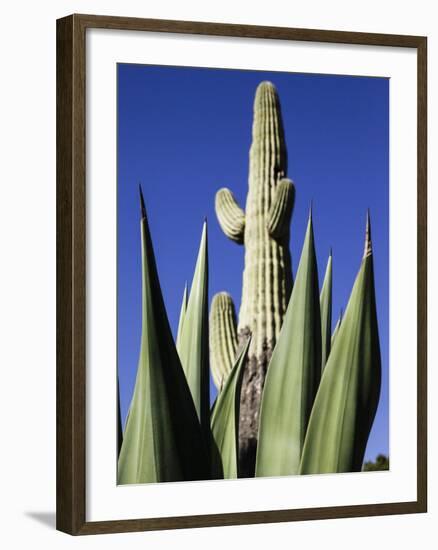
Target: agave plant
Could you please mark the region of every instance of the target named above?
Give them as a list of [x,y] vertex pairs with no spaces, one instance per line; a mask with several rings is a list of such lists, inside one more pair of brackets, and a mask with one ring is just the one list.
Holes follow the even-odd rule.
[[[143,196],[140,188],[141,212],[142,276],[142,316],[143,320],[139,361],[134,391],[118,461],[118,482],[122,484],[185,480],[208,479],[210,475],[208,441],[203,432],[199,418],[199,410],[191,394],[196,393],[199,407],[201,390],[190,386],[176,349],[167,317],[159,282]],[[197,348],[193,358],[194,368],[203,369],[202,355]],[[194,286],[198,288],[198,279],[205,279],[195,275]],[[201,256],[205,255],[205,245],[201,244]],[[193,313],[194,323],[201,313]],[[194,307],[202,308],[198,301]],[[194,379],[200,380],[201,376],[193,376]],[[189,320],[187,316],[185,321],[189,327]]]
[[[269,366],[262,402],[256,472],[257,476],[296,474],[348,472],[361,470],[365,449],[376,411],[380,392],[381,366],[374,284],[370,221],[367,215],[364,256],[342,321],[339,325],[319,383],[320,362],[318,352],[322,340],[316,320],[319,314],[318,288],[315,279],[315,262],[311,244],[313,242],[310,219],[296,280],[282,330]],[[331,254],[324,283],[330,278]]]
[[381,366],[374,282],[370,219],[367,214],[365,246],[362,262],[340,327],[326,365],[312,411],[301,459],[300,474],[312,473],[349,472],[361,470],[367,441],[377,408],[380,393],[381,375]]
[[[208,238],[206,221],[203,226],[198,256],[190,289],[184,289],[176,341],[172,337],[160,287],[143,196],[140,188],[142,255],[142,334],[136,382],[123,435],[119,435],[118,479],[120,484],[169,481],[361,471],[368,438],[379,401],[381,370],[374,281],[370,218],[367,214],[364,254],[345,312],[339,319],[332,334],[332,251],[328,259],[321,291],[319,287],[312,211],[309,217],[297,273],[293,285],[289,248],[290,223],[296,187],[286,177],[286,154],[278,95],[272,83],[262,83],[257,90],[254,108],[253,142],[250,154],[249,190],[245,214],[236,203],[230,190],[222,189],[216,196],[216,211],[221,227],[228,237],[246,247],[241,310],[238,323],[231,296],[224,291],[214,296],[208,316]],[[210,408],[209,381],[211,375],[218,389],[216,400]]]

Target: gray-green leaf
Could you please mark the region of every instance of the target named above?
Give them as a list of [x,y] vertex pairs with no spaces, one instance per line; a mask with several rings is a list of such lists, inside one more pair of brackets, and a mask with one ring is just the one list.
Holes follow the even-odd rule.
[[183,297],[181,305],[179,320],[178,327],[176,342],[176,346],[179,353],[180,351],[180,344],[181,340],[182,330],[187,309],[188,293],[187,284],[186,282],[184,289]]
[[309,221],[296,279],[281,331],[269,365],[262,398],[256,466],[256,476],[272,476],[298,474],[302,449],[308,421],[320,378],[321,364],[321,327],[317,264],[314,245],[312,219],[309,215]]
[[209,382],[210,378],[209,367],[209,352],[208,345],[209,339],[208,328],[208,259],[207,236],[207,225],[205,221],[203,228],[197,261],[191,286],[179,342],[179,354],[205,437],[208,441],[210,428],[210,413]]
[[342,323],[342,318],[343,314],[342,309],[341,309],[339,317],[332,334],[331,339],[331,349],[333,348],[334,342],[336,338],[340,327]]
[[218,394],[212,414],[211,422],[211,426],[214,442],[214,447],[212,450],[212,471],[219,477],[223,477],[229,479],[238,477],[238,430],[240,399],[240,393],[243,370],[243,366],[245,362],[249,347],[250,339],[248,339],[229,375],[221,392]]
[[377,408],[380,391],[381,377],[381,365],[374,284],[373,261],[369,224],[368,219],[364,255],[359,272],[356,278],[345,314],[323,373],[309,423],[301,462],[300,473],[306,474],[360,471],[367,442]]
[[141,226],[142,254],[142,325],[141,346],[136,380],[118,463],[118,483],[123,484],[203,479],[209,478],[209,460],[193,400],[177,353],[166,313],[159,282],[143,198],[141,194],[142,213]]
[[332,254],[331,251],[328,260],[323,284],[320,297],[321,323],[321,340],[322,344],[321,351],[321,369],[323,369],[327,361],[327,359],[330,353],[331,345],[331,334],[332,312]]

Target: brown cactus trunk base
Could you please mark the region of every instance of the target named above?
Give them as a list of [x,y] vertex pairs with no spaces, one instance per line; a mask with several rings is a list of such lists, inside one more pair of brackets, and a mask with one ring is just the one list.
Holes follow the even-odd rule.
[[[239,432],[239,477],[244,478],[255,477],[255,470],[259,417],[262,393],[269,361],[273,350],[272,346],[266,344],[263,349],[263,353],[261,357],[252,356],[248,358],[243,375],[240,403]],[[246,330],[244,341],[246,340],[248,332]]]

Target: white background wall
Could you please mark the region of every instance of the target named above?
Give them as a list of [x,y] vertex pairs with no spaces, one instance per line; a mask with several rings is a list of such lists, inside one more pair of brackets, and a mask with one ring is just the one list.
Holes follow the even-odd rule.
[[[434,11],[435,2],[419,0],[412,2],[373,0],[350,2],[342,0],[297,2],[225,0],[210,2],[198,0],[147,2],[134,1],[60,0],[50,3],[15,1],[2,5],[0,112],[1,163],[0,168],[0,408],[0,540],[3,548],[94,548],[104,544],[107,549],[128,545],[132,548],[171,548],[175,546],[201,548],[235,547],[244,544],[252,548],[291,548],[299,544],[311,549],[322,547],[342,549],[419,548],[436,548],[438,529],[438,489],[437,485],[438,439],[435,421],[438,415],[436,394],[438,388],[436,335],[437,319],[438,242],[438,193],[433,183],[436,179],[438,68],[438,18]],[[74,12],[329,29],[427,35],[429,39],[429,259],[429,382],[429,411],[430,511],[427,515],[372,518],[133,534],[75,538],[54,531],[55,489],[55,19]]]

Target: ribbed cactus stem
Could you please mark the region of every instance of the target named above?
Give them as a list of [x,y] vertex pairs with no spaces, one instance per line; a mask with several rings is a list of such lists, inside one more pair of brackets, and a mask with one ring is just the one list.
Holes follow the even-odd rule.
[[289,227],[286,222],[290,220],[293,208],[295,195],[295,190],[292,181],[285,178],[279,182],[269,214],[267,225],[269,234],[274,238],[281,238],[285,232],[289,231]]
[[245,220],[245,215],[242,209],[238,205],[231,191],[227,188],[223,188],[217,192],[215,199],[215,210],[220,225],[227,237],[239,244],[243,243]]
[[[272,238],[268,230],[271,207],[275,198],[279,182],[284,178],[287,167],[287,159],[279,101],[275,87],[270,82],[262,82],[257,89],[254,105],[254,114],[249,171],[249,190],[246,203],[245,246],[245,265],[243,279],[242,301],[239,317],[239,332],[252,332],[252,342],[249,356],[261,357],[268,348],[273,348],[281,327],[291,290],[292,282],[288,231],[283,237],[282,242]],[[289,227],[290,216],[282,222]]]
[[[257,88],[254,104],[254,113],[250,154],[248,186],[243,232],[243,243],[245,247],[245,264],[243,276],[242,295],[238,327],[239,344],[245,341],[249,333],[252,337],[242,385],[239,436],[240,458],[240,470],[243,476],[251,476],[254,472],[259,410],[261,395],[268,363],[280,331],[292,288],[292,274],[289,247],[289,230],[294,198],[294,187],[290,180],[285,179],[287,168],[287,156],[279,100],[274,84],[263,81]],[[219,222],[226,235],[236,241],[235,232],[231,232],[225,222],[225,207],[218,210],[217,205],[230,197],[221,190],[216,198],[216,206]],[[228,208],[238,208],[234,201]]]
[[236,315],[233,301],[230,295],[224,291],[215,295],[212,301],[210,316],[210,364],[213,380],[219,391],[221,390],[232,368],[235,361],[237,345]]

